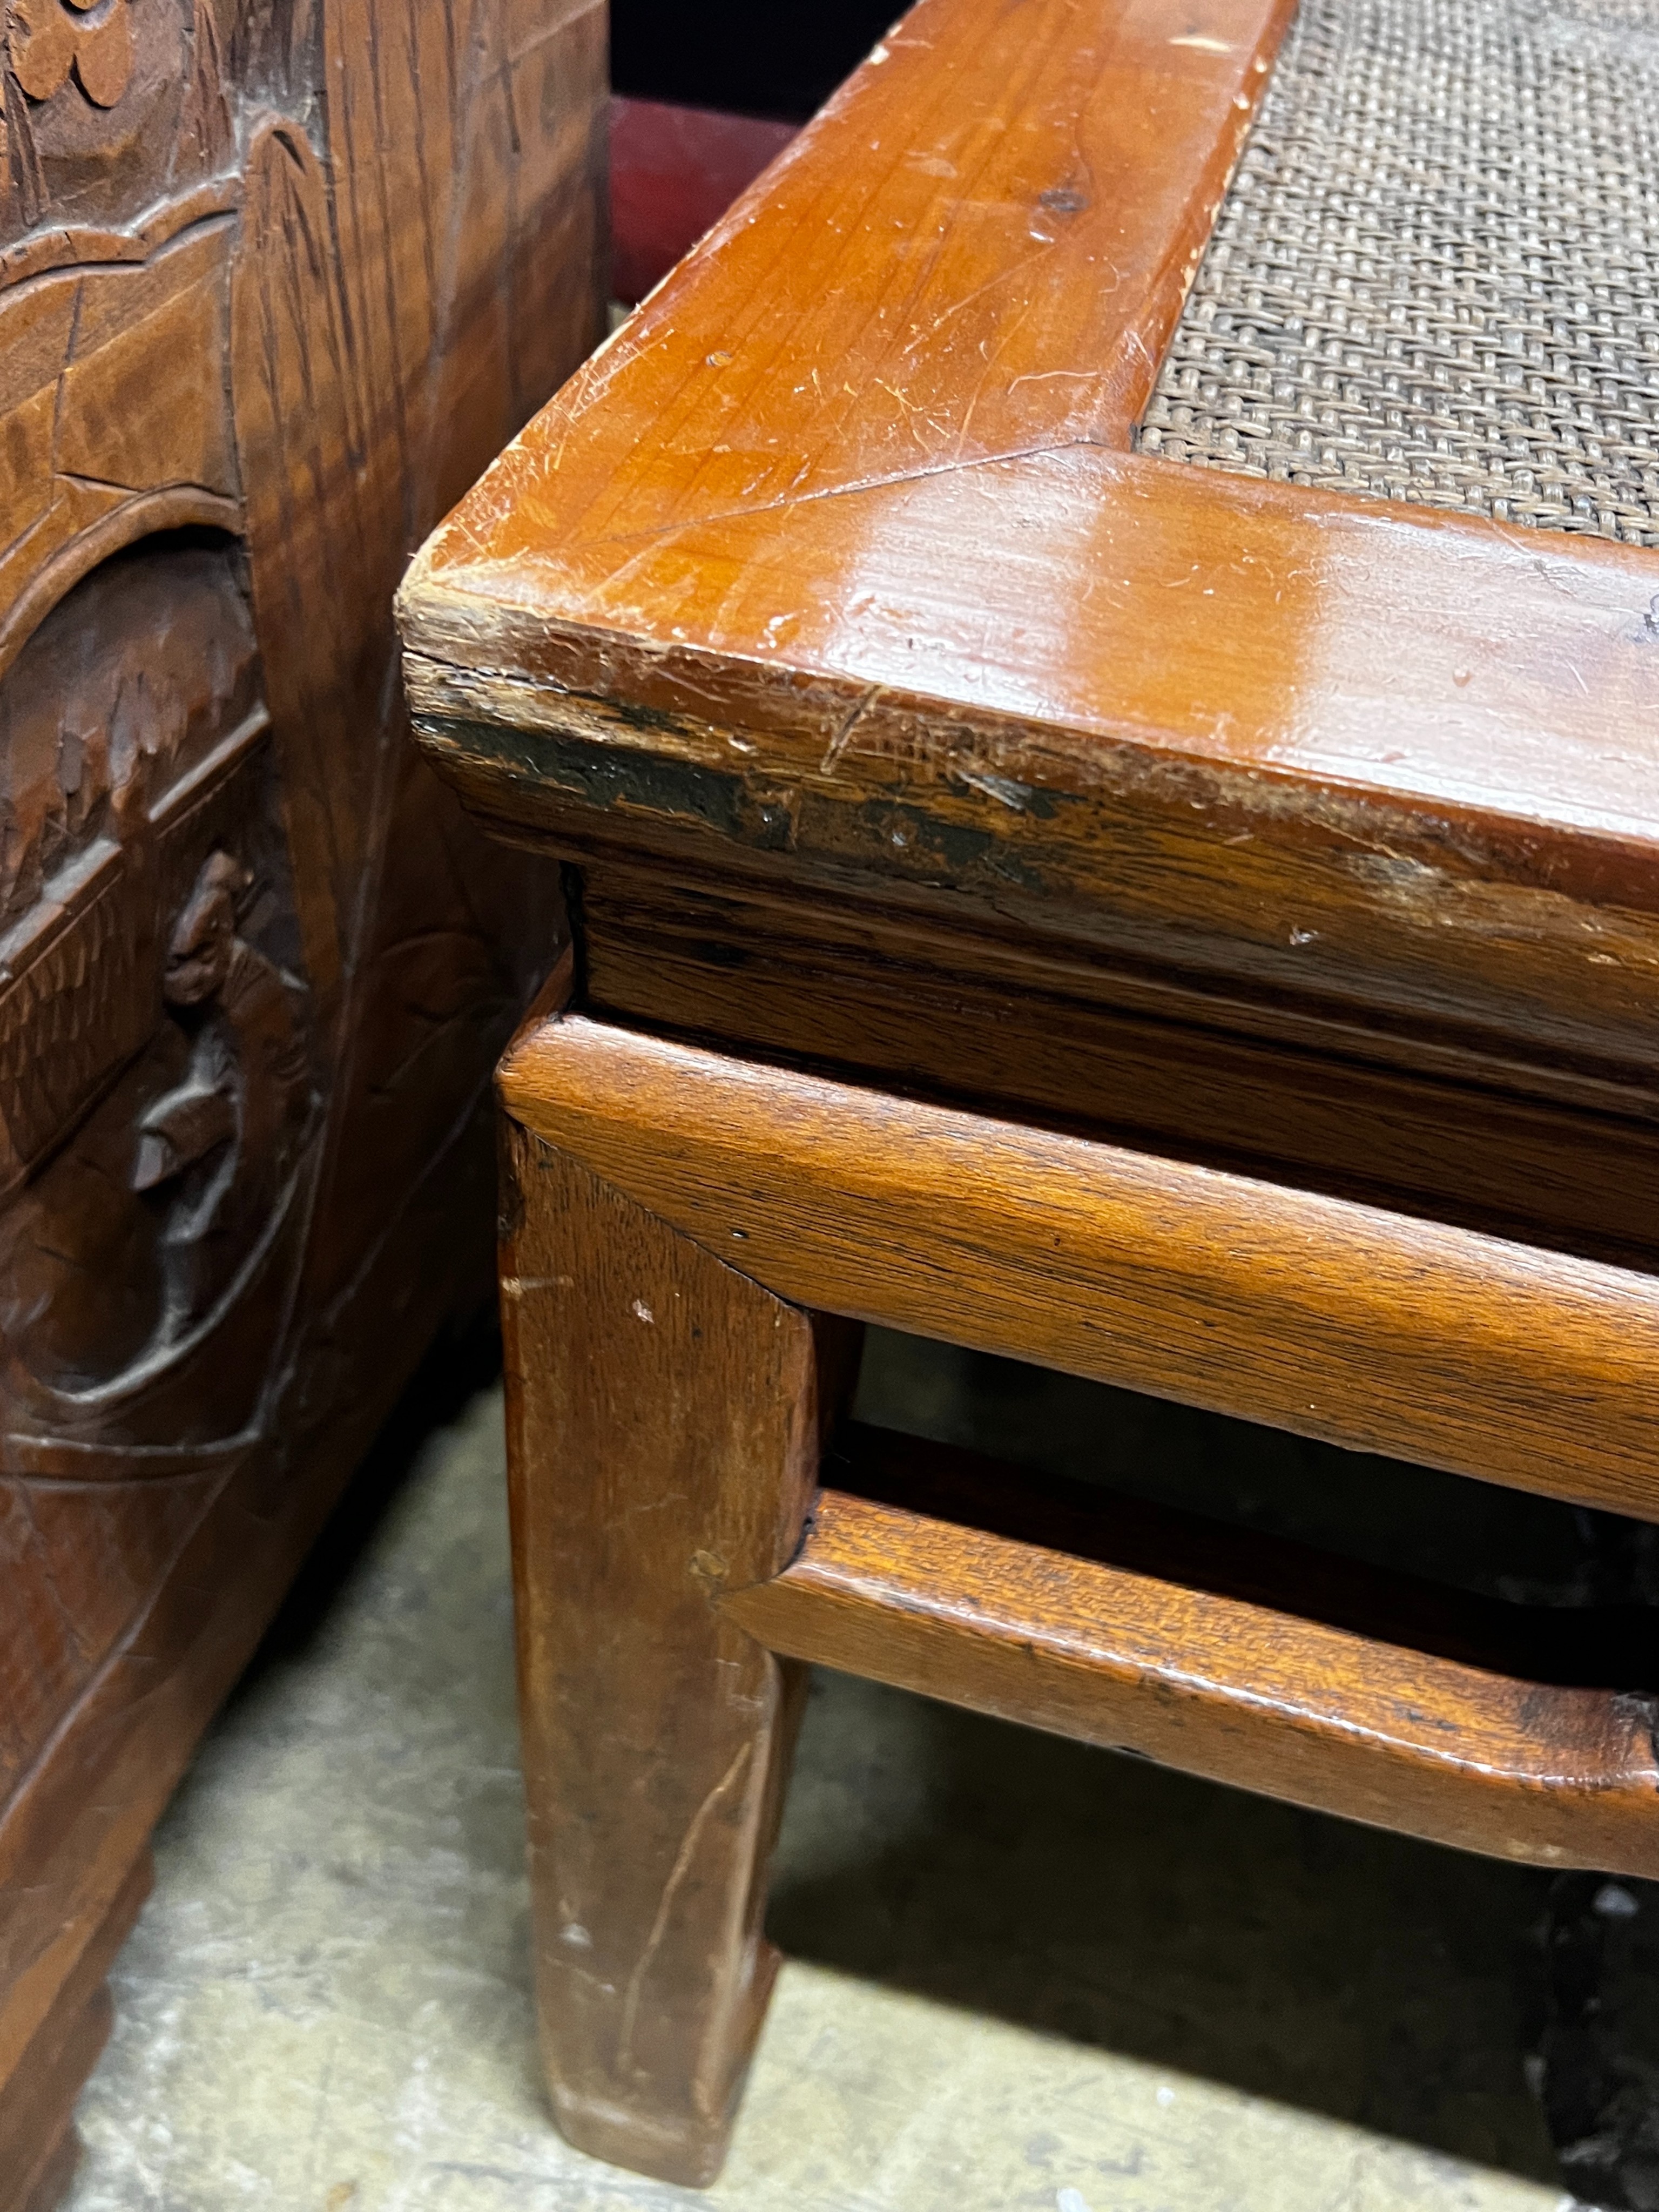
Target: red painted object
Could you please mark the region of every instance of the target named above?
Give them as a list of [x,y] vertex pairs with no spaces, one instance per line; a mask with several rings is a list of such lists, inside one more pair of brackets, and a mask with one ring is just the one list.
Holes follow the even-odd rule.
[[797,135],[798,125],[620,97],[613,99],[611,138],[611,187],[613,296],[629,305],[636,304],[696,242],[740,193]]

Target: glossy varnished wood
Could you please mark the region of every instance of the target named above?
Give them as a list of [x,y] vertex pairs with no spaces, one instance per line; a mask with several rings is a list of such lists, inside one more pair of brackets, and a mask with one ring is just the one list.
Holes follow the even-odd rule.
[[1618,1689],[1540,1685],[1094,1559],[828,1488],[819,1497],[802,1551],[780,1577],[721,1598],[721,1610],[773,1650],[1330,1812],[1523,1862],[1596,1867],[1651,1877],[1659,1863],[1653,1698]]
[[[1659,699],[1659,564],[1650,554],[1191,471],[1121,451],[1132,409],[1113,377],[1159,320],[1182,210],[1207,207],[1276,19],[1056,2],[1018,66],[1003,48],[1013,26],[982,0],[927,0],[782,163],[503,458],[416,562],[403,600],[417,729],[471,805],[571,854],[634,852],[854,890],[1012,933],[1195,968],[1285,999],[1336,991],[1377,1022],[1462,1025],[1524,1059],[1574,1054],[1644,1075],[1651,1060],[1648,982],[1659,947],[1647,738]],[[1156,103],[1128,92],[1159,71]]]
[[[1324,1549],[1304,1540],[1036,1468],[850,1419],[833,1437],[820,1473],[824,1486],[886,1507],[1044,1548],[1388,1646],[1535,1684],[1651,1696],[1659,1687],[1659,1652],[1653,1647],[1650,1610],[1640,1601],[1557,1604],[1511,1601],[1435,1578],[1437,1562],[1425,1552],[1415,1573]],[[1160,1471],[1154,1462],[1136,1469],[1136,1479],[1157,1482]]]
[[[988,0],[926,0],[902,20],[820,117],[715,227],[674,288],[674,311],[637,318],[578,374],[544,423],[556,432],[599,407],[605,420],[565,446],[558,467],[574,471],[556,504],[599,537],[683,520],[687,495],[698,514],[841,490],[942,459],[979,459],[1073,438],[1127,445],[1291,9],[1282,0],[1189,0],[1176,12],[1156,0],[1036,0],[1018,17]],[[489,477],[502,550],[538,535],[551,514],[532,489],[547,473],[515,458]],[[706,315],[720,319],[726,358],[708,362],[696,350]],[[635,406],[658,434],[635,454],[620,434]],[[977,385],[977,404],[962,422],[960,399]],[[682,325],[695,289],[696,330]]]
[[514,1117],[785,1298],[1186,1401],[1358,1448],[1659,1519],[1651,1445],[1659,1410],[1659,1282],[1651,1276],[1170,1159],[740,1060],[571,1017],[526,1028],[502,1066],[501,1096]]
[[[401,603],[411,708],[428,757],[503,838],[574,863],[578,942],[568,1012],[524,1032],[502,1074],[513,1139],[601,1180],[669,1240],[794,1308],[883,1322],[1494,1480],[1658,1518],[1653,975],[1659,971],[1659,562],[1652,554],[1184,469],[1130,452],[1130,432],[1284,23],[1276,0],[923,0],[775,168],[507,452],[416,561]],[[777,1571],[709,1583],[708,1603],[755,1640],[1351,1814],[1526,1859],[1654,1870],[1652,1700],[1638,1624],[1600,1644],[1256,1545],[1118,1518],[1107,1541],[960,1464],[928,1486],[833,1477],[799,1556]],[[520,1494],[555,1488],[562,1434],[587,1431],[550,1401],[545,1432],[514,1444]],[[640,1454],[617,1449],[630,1495],[645,1482]]]
[[[1648,1072],[1647,986],[1657,946],[1644,744],[1659,696],[1654,557],[1614,548],[1538,552],[1492,526],[1417,520],[1079,447],[1037,459],[951,470],[779,514],[769,510],[604,548],[616,582],[590,594],[552,552],[544,569],[481,558],[467,585],[416,578],[404,601],[418,733],[472,806],[567,853],[637,851],[846,888],[1120,957],[1153,958],[1294,996],[1337,988],[1377,1020],[1459,1024],[1523,1058],[1570,1052]],[[708,592],[711,629],[700,641],[696,610]]]
[[642,866],[587,867],[581,882],[583,1005],[594,1017],[834,1071],[855,1080],[1085,1133],[1643,1267],[1659,1261],[1659,1092],[1567,1066],[1527,1067],[1441,1040],[1395,1038],[1366,1030],[1336,1000],[1303,1012],[1296,1021],[1194,981],[1027,957],[938,924]]

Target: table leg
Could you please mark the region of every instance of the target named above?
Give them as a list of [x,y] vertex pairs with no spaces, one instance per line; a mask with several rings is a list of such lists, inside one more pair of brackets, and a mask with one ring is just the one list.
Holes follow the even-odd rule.
[[776,1962],[761,1932],[766,1874],[792,1747],[802,1674],[718,1614],[711,1599],[778,1572],[795,1551],[816,1482],[822,1427],[851,1370],[849,1332],[781,1301],[509,1119],[505,1127],[502,1282],[520,1685],[542,2041],[556,2119],[570,2141],[595,2155],[683,2184],[706,2184],[718,2170]]

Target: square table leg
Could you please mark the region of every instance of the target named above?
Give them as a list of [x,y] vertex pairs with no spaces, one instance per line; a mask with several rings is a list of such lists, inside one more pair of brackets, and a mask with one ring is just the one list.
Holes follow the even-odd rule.
[[566,2136],[589,2153],[685,2185],[706,2184],[718,2169],[776,1964],[760,1929],[767,1872],[798,1716],[805,1669],[776,1657],[715,1609],[720,1594],[775,1575],[795,1552],[816,1484],[821,1436],[850,1375],[855,1333],[779,1299],[509,1118],[505,1127],[502,1284],[519,1649],[541,2035],[554,2111]]

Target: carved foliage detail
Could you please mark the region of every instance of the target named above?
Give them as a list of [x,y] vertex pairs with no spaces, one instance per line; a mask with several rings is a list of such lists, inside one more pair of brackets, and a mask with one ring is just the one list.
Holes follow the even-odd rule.
[[[229,176],[235,157],[234,97],[225,70],[217,0],[4,0],[3,115],[0,118],[0,240],[21,241],[56,224],[125,228],[210,180]],[[54,266],[62,258],[42,243],[41,250]]]
[[129,0],[9,0],[8,13],[9,52],[13,70],[25,94],[38,102],[51,99],[73,75],[86,97],[100,107],[112,108],[126,91],[133,70],[133,34]]

